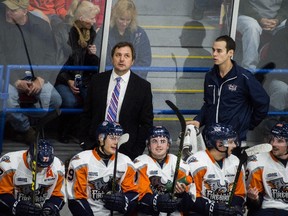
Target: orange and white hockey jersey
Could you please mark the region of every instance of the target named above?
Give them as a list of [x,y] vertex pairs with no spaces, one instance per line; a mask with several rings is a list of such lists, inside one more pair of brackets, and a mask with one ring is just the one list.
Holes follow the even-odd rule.
[[[81,152],[73,157],[70,162],[67,175],[67,193],[68,199],[86,199],[88,202],[92,210],[94,215],[102,215],[100,216],[110,215],[110,210],[106,209],[102,200],[103,194],[111,191],[111,187],[114,167],[115,155],[112,155],[107,164],[107,166],[98,154],[95,149]],[[121,191],[125,192],[132,191],[137,192],[138,187],[135,182],[136,172],[134,165],[130,158],[123,154],[118,153],[117,168],[116,175],[117,185],[121,185]],[[114,212],[114,215],[118,215],[118,212]],[[118,186],[118,190],[120,190]]]
[[285,167],[278,159],[274,157],[272,153],[260,153],[249,158],[247,165],[246,172],[248,176],[247,182],[247,186],[252,188],[257,187],[258,191],[264,194],[263,200],[261,208],[265,209],[266,208],[271,208],[282,209],[288,211],[288,166]]
[[[222,169],[219,165],[211,155],[208,150],[197,152],[189,157],[187,161],[190,167],[190,171],[196,186],[196,190],[197,198],[202,197],[215,202],[228,202],[236,174],[237,168],[239,163],[239,159],[235,156],[231,155],[227,158],[223,159],[223,164]],[[244,168],[242,167],[238,182],[236,186],[235,195],[243,198],[243,202],[244,202],[246,195],[245,181],[244,174]]]
[[[174,176],[177,158],[174,154],[168,154],[162,168],[157,161],[148,155],[142,155],[137,157],[134,161],[135,165],[137,168],[139,174],[137,182],[139,187],[139,200],[144,197],[145,193],[156,194],[162,194],[170,192],[171,193],[172,184]],[[192,178],[189,172],[189,166],[185,162],[181,160],[177,178],[177,180],[186,184],[187,186],[187,192],[195,196],[195,187],[193,187]],[[169,215],[182,215],[178,212],[174,212]],[[160,215],[166,215],[166,213],[160,213]]]
[[[12,194],[16,200],[23,200],[30,201],[32,196],[32,191],[31,187],[32,181],[32,173],[27,162],[28,152],[26,149],[21,151],[11,152],[6,154],[1,157],[0,164],[0,194]],[[46,200],[53,196],[62,198],[64,202],[66,198],[65,189],[65,171],[64,164],[55,156],[52,164],[38,172],[36,176],[36,181],[35,192],[36,194],[35,203],[42,206]]]

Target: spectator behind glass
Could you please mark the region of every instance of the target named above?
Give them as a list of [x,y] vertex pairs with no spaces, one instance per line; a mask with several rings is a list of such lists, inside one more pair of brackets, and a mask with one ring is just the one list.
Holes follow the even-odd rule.
[[[265,75],[265,79],[264,86],[267,90],[270,97],[270,107],[271,111],[288,111],[288,79],[287,72],[282,72],[272,71]],[[275,69],[288,69],[288,22],[286,22],[285,28],[278,31],[272,38],[265,53],[266,53],[267,57],[260,62],[259,68],[268,63],[271,62],[275,64]]]
[[[145,31],[139,26],[137,26],[137,11],[134,2],[131,0],[118,0],[115,4],[112,9],[111,15],[110,28],[108,41],[106,63],[107,67],[112,65],[111,50],[118,42],[125,41],[132,43],[135,49],[136,55],[134,65],[135,66],[150,67],[152,59],[151,52],[151,48],[149,39]],[[101,44],[102,38],[98,36],[96,40],[97,52],[98,57],[101,50]],[[135,73],[142,77],[142,78],[146,79],[148,71],[135,71]],[[99,30],[99,36],[102,35],[102,29]]]
[[[65,69],[65,66],[99,66],[99,59],[96,55],[96,47],[93,43],[96,37],[96,33],[93,26],[96,22],[95,17],[99,12],[99,7],[88,1],[83,1],[78,3],[77,7],[75,10],[73,18],[73,25],[70,30],[68,43],[72,50],[72,52],[68,59],[59,73],[57,77],[55,87],[61,95],[62,99],[62,107],[69,108],[73,108],[82,106],[82,102],[86,96],[87,89],[91,80],[92,76],[98,70],[69,70]],[[79,86],[75,86],[74,78],[77,74],[81,75],[82,84]],[[59,127],[66,130],[70,127],[67,126],[72,124],[67,120],[70,119],[71,121],[71,116],[65,121],[60,121],[63,123],[65,122],[66,127]],[[66,135],[62,134],[60,140],[66,143],[69,139],[65,138]],[[71,6],[75,6],[78,1],[74,0]]]
[[[83,1],[80,0],[71,0],[70,8],[68,9],[67,14],[67,15],[62,23],[58,24],[54,29],[54,34],[56,42],[57,52],[57,56],[56,60],[58,65],[63,65],[71,54],[72,53],[72,49],[68,42],[69,40],[69,33],[74,21],[74,14],[77,7],[79,3]],[[97,12],[95,17],[97,17],[99,13],[100,12]],[[95,28],[95,22],[92,27]],[[97,18],[96,21],[97,23]]]
[[247,69],[254,70],[259,62],[259,53],[258,51],[260,43],[260,36],[265,32],[273,34],[282,27],[284,26],[287,18],[288,4],[288,0],[277,0],[273,1],[269,0],[246,0],[244,1],[240,1],[239,15],[237,25],[237,30],[241,33],[242,37],[243,57],[242,61],[241,66]]
[[[99,12],[95,17],[96,21],[96,32],[98,32],[98,31],[102,26],[104,21],[105,7],[106,1],[104,0],[89,0],[89,1],[98,6],[99,6],[100,10],[100,14]],[[72,2],[74,1],[72,0],[66,0],[65,7],[68,11],[70,7]],[[82,1],[84,0],[79,0]]]
[[220,10],[220,6],[222,2],[222,0],[194,0],[194,3],[192,13],[192,19],[196,20],[200,20],[203,19],[205,10],[212,8],[213,8],[214,11],[217,6],[218,9],[216,10]]
[[[5,66],[10,65],[29,65],[28,58],[19,28],[22,30],[25,41],[27,45],[29,55],[32,65],[48,65],[55,64],[55,50],[52,32],[47,22],[28,12],[29,0],[13,1],[15,0],[7,0],[2,3],[6,6],[5,18],[0,19],[0,25],[2,29],[0,33],[0,64]],[[9,97],[7,101],[7,107],[12,108],[20,108],[19,94],[33,97],[33,102],[29,105],[33,107],[51,108],[55,108],[60,106],[62,102],[61,97],[50,82],[52,73],[48,71],[42,71],[34,70],[35,78],[32,83],[26,80],[23,80],[25,74],[23,69],[11,71],[9,90]],[[29,143],[34,142],[35,136],[35,132],[30,124],[28,113],[11,113],[7,114],[7,121],[12,125],[11,137],[14,141]],[[33,113],[33,116],[43,116],[43,113]],[[26,99],[22,102],[28,102]],[[33,103],[37,101],[38,103]]]
[[35,10],[36,14],[35,15],[37,14],[37,10],[39,10],[43,12],[44,14],[48,16],[52,29],[58,24],[63,21],[67,13],[67,11],[65,8],[65,0],[48,0],[44,1],[34,0],[30,0],[30,2],[29,11],[33,12]]

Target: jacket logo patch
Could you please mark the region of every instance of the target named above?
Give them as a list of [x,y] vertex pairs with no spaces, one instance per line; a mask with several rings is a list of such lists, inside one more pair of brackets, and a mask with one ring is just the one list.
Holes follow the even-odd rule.
[[232,91],[236,91],[237,89],[237,85],[233,84],[229,84],[228,86],[228,90]]

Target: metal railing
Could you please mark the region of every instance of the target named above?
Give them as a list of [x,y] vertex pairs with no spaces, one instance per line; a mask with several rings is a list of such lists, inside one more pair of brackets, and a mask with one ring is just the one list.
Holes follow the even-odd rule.
[[[0,153],[2,152],[3,134],[4,136],[5,119],[6,113],[20,112],[23,113],[37,113],[48,112],[52,111],[51,109],[31,108],[7,108],[6,101],[9,95],[8,91],[10,80],[11,71],[16,70],[29,70],[31,66],[25,65],[8,65],[5,72],[3,66],[0,66],[0,77],[2,80],[0,83],[0,87],[1,91],[0,96],[0,104],[2,109],[0,123],[1,126],[0,131]],[[177,72],[193,73],[197,72],[203,73],[207,72],[210,68],[194,67],[137,67],[133,67],[132,70],[154,72]],[[38,71],[44,70],[51,71],[55,71],[59,72],[64,66],[58,66],[42,65],[40,66],[33,66],[33,70]],[[93,70],[97,71],[98,67],[84,66],[65,66],[64,69],[71,70]],[[154,109],[153,111],[154,115],[173,115],[175,114],[172,110],[160,109]],[[200,109],[181,109],[180,112],[184,115],[195,115],[199,113]],[[84,110],[81,108],[61,108],[61,112],[66,113],[79,113]],[[288,115],[288,112],[280,111],[271,111],[267,114],[270,116],[279,116]],[[204,93],[202,89],[200,90],[191,90],[183,93]],[[176,90],[166,90],[166,93],[182,93],[184,92],[179,92]],[[279,73],[287,73],[288,70],[283,69],[275,70]],[[162,91],[157,88],[153,93],[163,93],[165,90]],[[262,73],[267,73],[267,70],[257,70],[257,72]],[[113,68],[111,67],[107,67],[106,70]]]

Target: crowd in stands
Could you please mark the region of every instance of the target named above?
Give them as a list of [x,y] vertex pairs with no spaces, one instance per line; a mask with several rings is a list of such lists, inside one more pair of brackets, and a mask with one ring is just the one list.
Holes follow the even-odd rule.
[[[64,65],[58,75],[47,71],[33,71],[35,87],[29,89],[27,82],[24,78],[25,74],[15,70],[11,73],[9,91],[11,96],[8,101],[7,106],[11,108],[23,107],[21,94],[17,95],[18,91],[26,93],[31,97],[44,100],[40,106],[44,108],[60,107],[65,108],[75,108],[82,107],[92,75],[100,71],[68,70],[66,66],[95,66],[99,68],[105,9],[106,2],[102,0],[84,1],[78,0],[54,1],[4,0],[0,7],[2,17],[0,21],[5,30],[0,33],[1,46],[0,57],[0,64],[5,66],[17,64],[26,65]],[[286,40],[287,24],[285,24],[287,18],[286,11],[288,4],[286,0],[279,0],[274,2],[266,1],[240,1],[237,31],[241,34],[243,58],[239,61],[239,65],[253,72],[255,68],[260,68],[271,62],[275,64],[275,69],[286,68]],[[130,42],[133,46],[136,54],[133,66],[147,67],[151,66],[152,56],[150,41],[145,30],[138,25],[137,18],[137,10],[133,0],[117,0],[112,6],[106,60],[106,66],[113,66],[111,50],[120,41]],[[205,37],[205,26],[197,20],[203,19],[205,9],[212,3],[208,1],[199,2],[194,0],[192,15],[193,20],[184,24],[182,33],[179,38],[182,48],[188,48],[189,55],[206,55],[210,54],[204,47],[201,51],[192,48],[198,44],[202,44]],[[287,110],[287,82],[284,75],[273,72],[266,75],[264,86],[270,97],[271,101],[270,106],[271,110],[282,111]],[[17,113],[8,116],[12,131],[20,132],[20,139],[29,140],[33,134],[27,114]],[[203,59],[203,64],[194,62],[190,57],[185,60],[184,67],[196,66],[198,63],[202,66],[212,65],[209,59]],[[269,33],[270,37],[264,51],[260,49],[262,45],[260,41],[261,35]],[[82,85],[81,89],[74,86],[74,78],[76,74],[82,74]],[[197,36],[189,35],[187,30],[190,25],[197,26]],[[145,70],[133,71],[145,80],[148,74]],[[69,142],[65,132],[59,134],[59,140]],[[254,23],[254,27],[246,22]],[[48,94],[45,93],[48,85]]]

